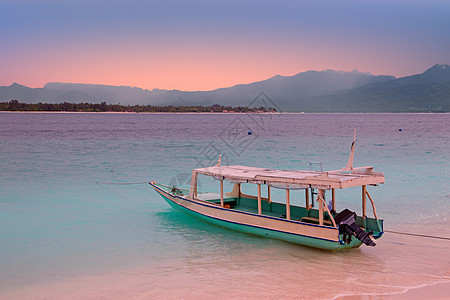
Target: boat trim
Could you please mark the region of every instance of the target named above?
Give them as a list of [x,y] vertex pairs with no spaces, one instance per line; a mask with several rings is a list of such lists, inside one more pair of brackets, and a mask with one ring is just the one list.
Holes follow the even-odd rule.
[[[307,226],[325,228],[330,230],[334,230],[338,231],[338,228],[331,227],[327,226],[323,226],[301,222],[289,220],[268,216],[245,212],[232,209],[226,209],[219,206],[209,205],[178,196],[170,194],[170,193],[158,187],[151,183],[148,183],[155,188],[159,190],[161,194],[176,198],[196,204],[216,209],[228,211],[232,211],[234,213],[245,214],[260,217],[271,219],[279,221],[298,224]],[[304,235],[296,233],[269,228],[257,226],[245,223],[241,223],[224,219],[218,218],[198,212],[183,205],[174,201],[168,197],[169,200],[182,207],[197,214],[213,219],[230,223],[234,224],[247,226],[255,228],[267,230],[298,236],[320,240],[337,243],[341,243],[341,239],[335,240],[326,239],[312,236],[308,235]]]

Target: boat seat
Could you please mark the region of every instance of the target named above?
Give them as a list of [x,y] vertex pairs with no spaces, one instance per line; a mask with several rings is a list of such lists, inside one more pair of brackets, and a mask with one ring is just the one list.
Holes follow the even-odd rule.
[[[319,224],[319,220],[318,218],[308,217],[302,217],[300,221],[301,222],[309,223],[314,224]],[[332,224],[330,220],[325,220],[324,218],[323,223],[325,225],[330,225]]]

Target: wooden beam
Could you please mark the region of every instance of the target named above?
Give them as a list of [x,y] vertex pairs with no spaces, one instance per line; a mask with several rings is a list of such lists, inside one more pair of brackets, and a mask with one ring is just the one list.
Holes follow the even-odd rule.
[[198,173],[194,171],[192,173],[191,179],[191,183],[189,196],[192,200],[193,199],[197,197],[197,181]]
[[268,202],[271,203],[271,189],[269,185],[268,187],[268,191],[267,189],[268,193]]
[[223,180],[220,180],[220,191],[221,203],[221,207],[224,207],[224,201],[223,186]]
[[336,211],[335,202],[335,190],[336,189],[332,188],[332,210]]
[[310,207],[309,200],[309,188],[306,188],[305,191],[306,207],[306,208],[309,212]]
[[323,225],[323,214],[324,210],[323,203],[322,199],[323,199],[321,195],[323,192],[324,191],[319,189],[317,197],[317,199],[319,206],[319,225]]
[[363,219],[365,219],[367,214],[366,213],[366,196],[367,192],[366,185],[362,185],[362,211]]
[[261,195],[261,184],[257,184],[258,188],[258,214],[260,215],[262,214],[262,210]]
[[288,189],[286,189],[286,219],[289,220],[290,220],[290,190]]
[[333,216],[332,215],[326,203],[324,197],[323,199],[324,192],[323,190],[323,193],[319,193],[318,196],[318,201],[322,203],[323,206],[321,207],[325,208],[325,209],[328,214],[330,218],[331,222],[330,222],[326,220],[322,221],[325,223],[332,223],[334,227],[337,227]]
[[366,193],[372,205],[373,211],[373,212],[375,219],[378,219],[376,212],[376,209],[373,201],[368,191],[366,189]]

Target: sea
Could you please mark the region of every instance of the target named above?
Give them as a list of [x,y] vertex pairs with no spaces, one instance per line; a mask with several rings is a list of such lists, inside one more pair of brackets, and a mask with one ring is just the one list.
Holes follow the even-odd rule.
[[[347,296],[378,297],[400,294],[419,287],[450,282],[450,114],[281,114],[185,113],[5,113],[0,113],[0,299],[336,299]],[[188,188],[191,169],[215,164],[222,153],[221,165],[242,165],[289,170],[338,170],[347,164],[356,128],[354,166],[373,166],[375,171],[384,172],[386,183],[367,189],[374,201],[378,217],[383,219],[386,232],[374,248],[366,246],[344,252],[330,252],[237,232],[212,225],[174,210],[147,184],[151,181]],[[337,211],[347,208],[361,214],[361,189],[336,190]],[[212,178],[202,178],[198,188],[204,192],[219,192],[219,183]],[[304,205],[303,191],[291,191],[291,204]],[[283,194],[275,195],[273,201],[284,202]],[[225,184],[225,191],[231,189],[231,184]],[[369,203],[369,216],[373,213]]]

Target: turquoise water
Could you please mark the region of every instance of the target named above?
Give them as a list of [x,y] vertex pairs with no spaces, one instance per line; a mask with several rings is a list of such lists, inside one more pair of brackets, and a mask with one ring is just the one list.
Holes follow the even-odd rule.
[[[86,298],[120,298],[127,297],[150,298],[203,298],[218,294],[225,298],[287,297],[295,295],[307,298],[332,298],[339,295],[399,292],[415,286],[450,280],[449,242],[385,234],[375,248],[366,248],[335,254],[311,249],[278,241],[259,238],[212,226],[173,210],[147,184],[115,185],[99,183],[137,183],[154,180],[163,183],[178,183],[184,185],[192,168],[216,164],[218,153],[223,153],[222,163],[284,169],[310,169],[309,161],[321,161],[325,170],[339,169],[347,163],[354,127],[358,130],[354,166],[374,165],[376,171],[383,171],[387,182],[379,187],[370,187],[369,191],[375,202],[378,216],[385,219],[385,229],[450,236],[450,158],[450,114],[285,114],[277,115],[213,114],[116,114],[0,113],[0,283],[0,296],[19,299],[33,295],[38,298],[57,298],[62,294]],[[349,208],[360,212],[360,190],[337,191],[337,209]],[[200,183],[203,191],[218,191],[218,182],[203,178]],[[304,203],[302,192],[292,192],[292,204]]]

